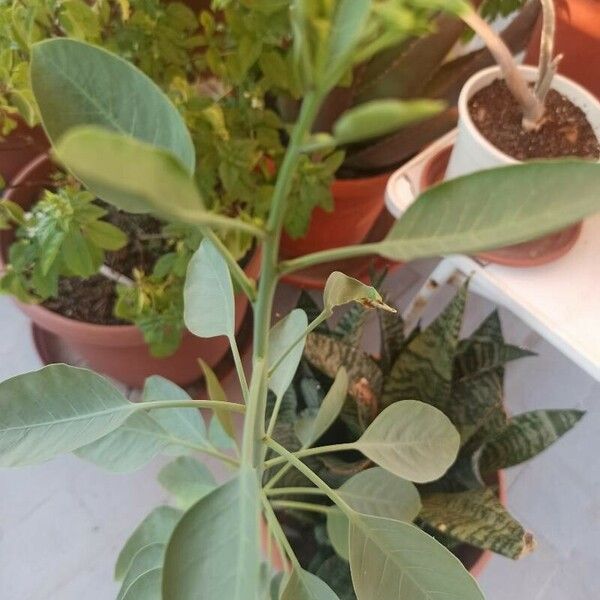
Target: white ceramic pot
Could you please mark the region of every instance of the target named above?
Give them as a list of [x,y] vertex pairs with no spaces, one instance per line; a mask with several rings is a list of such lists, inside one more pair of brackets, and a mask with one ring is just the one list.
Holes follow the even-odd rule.
[[[461,92],[458,105],[459,113],[458,136],[450,160],[446,174],[447,180],[478,171],[512,164],[516,164],[520,162],[500,150],[490,143],[479,131],[472,121],[468,109],[468,104],[470,100],[476,93],[490,84],[496,79],[503,77],[499,66],[494,66],[480,71],[471,77],[464,86]],[[563,76],[557,75],[553,81],[552,88],[568,98],[585,113],[598,138],[600,139],[600,101],[578,84]],[[521,71],[529,82],[533,82],[537,80],[538,67],[520,66]]]

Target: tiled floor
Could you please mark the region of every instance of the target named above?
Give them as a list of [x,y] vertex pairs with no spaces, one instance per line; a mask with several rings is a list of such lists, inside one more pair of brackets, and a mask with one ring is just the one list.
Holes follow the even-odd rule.
[[[590,412],[576,429],[536,460],[509,473],[509,509],[538,536],[538,552],[517,563],[495,557],[480,579],[488,600],[594,600],[600,597],[600,434],[600,385],[572,364],[509,315],[502,314],[508,339],[515,343],[525,343],[540,354],[508,368],[507,401],[510,410],[516,412],[545,407],[582,407]],[[133,475],[109,475],[71,456],[57,459],[46,464],[16,471],[0,471],[0,600],[112,600],[117,589],[111,580],[115,555],[134,525],[153,507],[166,498],[154,480],[160,461]],[[0,380],[39,366],[26,320],[6,298],[0,298]],[[405,303],[428,266],[419,265],[414,269],[405,269],[391,278],[390,285],[399,304]],[[470,302],[468,318],[471,327],[491,309],[487,303],[475,298]],[[292,291],[283,294],[282,305],[290,302]]]

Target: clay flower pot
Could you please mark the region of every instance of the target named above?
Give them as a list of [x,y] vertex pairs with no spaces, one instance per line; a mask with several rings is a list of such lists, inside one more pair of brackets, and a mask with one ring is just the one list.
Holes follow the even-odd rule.
[[[557,54],[564,54],[559,68],[560,72],[586,88],[598,98],[600,97],[600,0],[557,0],[557,14],[555,46]],[[541,20],[537,26],[529,46],[525,61],[528,64],[537,64],[539,59]]]
[[[18,306],[38,327],[59,337],[94,370],[112,377],[132,387],[140,387],[149,375],[161,375],[181,385],[188,385],[202,376],[197,359],[201,358],[213,367],[222,360],[229,350],[229,342],[225,337],[209,338],[198,338],[184,331],[181,347],[172,355],[165,358],[156,358],[151,355],[139,329],[133,325],[100,325],[87,323],[67,318],[40,305],[30,305],[17,302]],[[5,195],[26,209],[38,199],[43,183],[56,168],[45,154],[39,156],[15,177],[14,185],[33,184],[13,188]],[[248,307],[247,297],[241,293],[236,296],[236,332],[241,326]],[[14,231],[2,231],[0,235],[0,268],[6,259],[9,247],[14,237]],[[248,275],[254,278],[258,276],[260,265],[260,252],[256,251],[251,257],[245,269]]]
[[[496,66],[477,72],[463,87],[458,103],[459,114],[458,135],[450,156],[445,176],[447,180],[482,170],[520,163],[521,162],[499,150],[482,135],[471,119],[468,107],[470,99],[478,92],[502,76],[500,68]],[[580,232],[580,224],[578,224],[536,240],[485,253],[479,256],[489,261],[512,266],[535,266],[555,260],[569,250],[575,242]],[[600,102],[582,87],[565,77],[558,75],[554,80],[552,87],[580,108],[585,114],[596,135],[600,140]],[[520,69],[528,81],[535,81],[537,77],[537,68],[522,65]],[[422,182],[426,185],[430,185],[434,182],[431,176],[434,171],[433,166],[429,171],[430,176]],[[441,168],[437,165],[438,174]]]
[[364,241],[383,209],[386,186],[390,173],[373,177],[358,179],[336,179],[332,184],[331,189],[334,205],[333,211],[329,213],[317,207],[313,212],[307,234],[303,237],[295,240],[283,233],[280,247],[282,256],[286,258],[293,258],[311,253],[349,245],[359,244]]
[[41,153],[45,151],[49,148],[49,143],[43,129],[39,126],[31,128],[19,117],[17,117],[18,126],[10,134],[0,141],[0,174],[8,186],[12,181],[13,177]]

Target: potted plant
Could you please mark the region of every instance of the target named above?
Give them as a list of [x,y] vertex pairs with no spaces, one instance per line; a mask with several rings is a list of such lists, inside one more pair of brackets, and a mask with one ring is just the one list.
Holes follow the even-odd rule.
[[[345,155],[331,187],[331,200],[318,204],[311,215],[310,226],[284,234],[282,238],[282,255],[290,257],[364,241],[383,209],[386,184],[393,171],[437,138],[454,128],[457,120],[456,105],[460,89],[473,73],[493,63],[493,56],[486,50],[477,50],[453,58],[450,53],[465,33],[465,24],[453,14],[429,12],[426,24],[417,29],[409,39],[382,51],[355,68],[351,82],[333,90],[326,100],[315,123],[315,131],[329,133],[343,112],[355,107],[368,106],[371,102],[390,98],[406,100],[425,99],[445,102],[443,111],[437,103],[422,103],[404,123],[399,122],[395,130],[384,136],[373,134],[372,139],[344,144]],[[525,49],[539,12],[539,0],[532,0],[519,7],[519,3],[511,4],[510,12],[519,8],[520,12],[502,34],[511,51],[517,53]],[[487,2],[484,6],[486,18],[494,20],[503,6]],[[280,99],[279,105],[286,115],[294,115],[295,105]]]
[[[517,66],[502,41],[474,11],[469,11],[464,18],[484,40],[500,64],[476,73],[465,85],[459,99],[459,122],[457,138],[450,156],[445,176],[451,178],[479,170],[530,160],[575,157],[596,161],[600,160],[600,101],[576,83],[556,73],[562,57],[554,55],[555,10],[552,0],[542,2],[544,23],[539,67]],[[570,228],[528,243],[501,249],[481,255],[483,259],[514,266],[534,266],[556,259],[569,250],[579,237],[580,225],[576,224]],[[443,173],[449,150],[433,158],[425,171],[425,186],[435,183],[434,175]]]
[[[119,208],[198,225],[208,232],[189,264],[184,290],[184,320],[190,332],[202,337],[228,336],[234,345],[234,279],[253,302],[254,338],[250,378],[239,368],[243,403],[228,402],[215,377],[207,377],[209,399],[191,400],[165,379],[150,379],[142,402],[132,403],[106,380],[88,370],[56,364],[0,383],[0,465],[13,467],[45,461],[61,453],[78,452],[120,470],[138,467],[162,450],[167,453],[206,452],[237,468],[230,479],[191,505],[182,510],[161,506],[136,530],[119,558],[116,575],[127,582],[121,597],[220,600],[261,600],[270,596],[284,600],[310,598],[333,600],[338,597],[326,583],[303,569],[287,539],[262,484],[267,451],[273,451],[290,463],[336,504],[351,522],[349,540],[351,570],[357,598],[392,600],[402,593],[425,599],[433,589],[457,600],[482,599],[476,582],[446,548],[407,520],[383,518],[355,509],[303,461],[274,440],[265,427],[269,388],[276,396],[271,413],[277,415],[301,357],[305,337],[327,319],[337,307],[354,301],[373,309],[389,309],[375,289],[340,273],[333,273],[324,292],[324,309],[310,324],[305,312],[295,310],[272,325],[274,292],[280,275],[322,262],[372,253],[398,260],[513,243],[572,222],[600,208],[594,189],[600,181],[600,166],[583,162],[518,165],[475,174],[444,184],[425,193],[381,242],[332,250],[280,262],[279,242],[293,178],[322,100],[364,54],[379,48],[382,38],[392,43],[402,34],[396,20],[383,19],[378,4],[343,0],[335,3],[319,3],[319,17],[303,11],[304,1],[293,5],[295,59],[292,65],[303,86],[305,99],[278,172],[266,225],[249,230],[246,221],[207,210],[194,178],[195,161],[180,113],[148,80],[116,56],[81,42],[54,39],[34,46],[32,77],[37,100],[52,103],[60,90],[62,104],[43,116],[61,161],[94,194]],[[443,412],[423,402],[408,400],[387,407],[357,442],[356,449],[380,465],[392,486],[402,479],[422,483],[438,480],[455,461],[461,436]],[[234,258],[209,235],[223,229],[252,233],[262,245],[261,276],[257,286],[236,266]],[[275,575],[261,564],[260,535],[261,514],[287,565],[285,574]],[[191,486],[204,485],[202,465],[180,461],[162,479],[187,494]],[[244,414],[239,447],[233,439],[232,413]],[[316,35],[323,21],[333,24],[331,37]],[[502,186],[502,206],[496,211],[498,182],[509,180],[512,186]],[[208,432],[198,408],[214,411]],[[231,451],[214,448],[223,436]]]
[[[5,230],[0,233],[0,263],[3,267],[0,283],[0,291],[16,297],[20,307],[40,329],[60,337],[76,355],[92,368],[134,387],[141,387],[145,379],[153,373],[165,376],[182,385],[190,384],[201,376],[198,357],[214,368],[228,352],[226,339],[200,340],[185,330],[183,319],[183,287],[187,264],[203,238],[198,228],[162,222],[146,215],[137,215],[102,206],[75,181],[62,173],[44,153],[15,178],[2,206]],[[258,276],[259,255],[252,249],[241,262],[250,277]],[[235,334],[241,327],[248,305],[245,294],[237,294]]]
[[[594,74],[600,69],[600,5],[598,0],[560,0],[556,2],[557,13],[556,36],[555,44],[557,53],[563,55],[560,67],[561,73],[578,83],[596,96],[600,98],[600,84]],[[528,49],[525,60],[526,64],[538,64],[542,25],[541,19],[537,26]]]
[[[474,575],[479,574],[493,551],[515,560],[533,551],[535,540],[505,509],[506,491],[501,470],[531,459],[571,429],[584,414],[576,410],[544,410],[508,417],[503,406],[504,368],[507,362],[530,356],[530,352],[505,343],[497,311],[492,313],[471,336],[459,341],[468,286],[463,287],[439,317],[425,329],[407,333],[401,317],[385,312],[379,312],[381,351],[377,359],[356,348],[369,314],[359,304],[346,312],[333,329],[323,324],[307,337],[304,357],[273,428],[273,437],[304,460],[321,478],[359,504],[370,485],[387,495],[381,516],[393,517],[395,510],[404,511],[409,503],[415,524],[432,535],[453,552]],[[376,488],[384,480],[380,469],[348,450],[387,406],[413,398],[441,409],[461,434],[461,449],[456,461],[440,480],[415,486],[406,483],[396,489]],[[344,533],[347,525],[337,510],[295,471],[277,465],[279,458],[268,460],[265,489],[280,514],[292,544],[304,567],[325,580],[342,599],[354,599]],[[310,315],[321,312],[311,298],[304,295],[300,304]],[[339,394],[339,373],[343,371],[344,389]]]

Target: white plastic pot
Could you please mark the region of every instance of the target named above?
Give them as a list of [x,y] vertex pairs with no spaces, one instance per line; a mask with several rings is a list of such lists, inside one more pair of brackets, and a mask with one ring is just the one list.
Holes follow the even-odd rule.
[[[490,84],[496,79],[503,77],[499,67],[495,66],[483,70],[472,76],[464,86],[461,92],[458,105],[459,115],[458,134],[446,173],[447,180],[478,171],[513,164],[521,162],[498,149],[481,134],[471,119],[468,108],[468,103],[476,93]],[[599,139],[600,139],[600,102],[590,93],[578,84],[563,76],[558,75],[553,79],[552,88],[566,97],[583,111]],[[538,67],[520,66],[521,71],[529,82],[533,82],[537,80]]]

